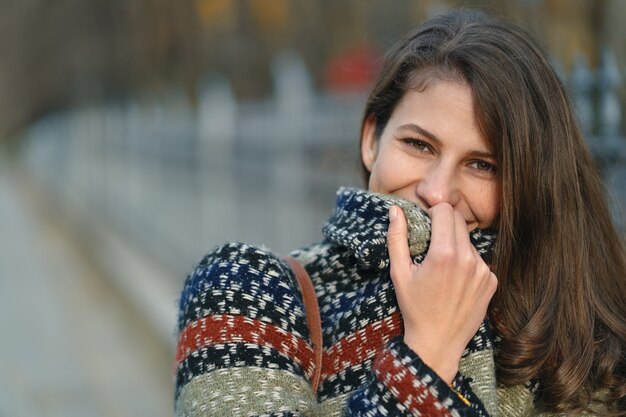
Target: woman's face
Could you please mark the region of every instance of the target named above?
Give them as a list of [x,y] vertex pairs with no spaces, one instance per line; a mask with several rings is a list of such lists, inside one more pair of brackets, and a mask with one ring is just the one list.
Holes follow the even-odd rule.
[[378,193],[393,194],[413,202],[426,210],[439,203],[447,202],[465,218],[468,230],[492,226],[498,213],[500,197],[494,156],[490,144],[480,133],[474,116],[472,92],[467,84],[454,81],[433,80],[421,91],[413,90],[407,91],[392,114],[380,137],[376,137],[374,119],[368,119],[364,125],[361,149],[361,155],[366,168],[370,171],[369,190]]

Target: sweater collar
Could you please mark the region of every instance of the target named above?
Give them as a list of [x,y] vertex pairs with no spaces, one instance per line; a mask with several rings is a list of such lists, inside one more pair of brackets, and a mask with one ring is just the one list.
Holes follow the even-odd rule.
[[[355,188],[342,187],[338,190],[335,208],[330,218],[323,228],[323,233],[328,240],[334,243],[347,248],[364,267],[382,269],[389,267],[389,260],[386,242],[387,231],[389,224],[388,210],[393,205],[397,205],[403,209],[409,225],[409,245],[414,262],[421,262],[426,254],[430,240],[430,219],[427,214],[413,203],[395,196],[374,193]],[[494,229],[475,229],[470,234],[470,240],[486,262],[489,262],[496,234]]]

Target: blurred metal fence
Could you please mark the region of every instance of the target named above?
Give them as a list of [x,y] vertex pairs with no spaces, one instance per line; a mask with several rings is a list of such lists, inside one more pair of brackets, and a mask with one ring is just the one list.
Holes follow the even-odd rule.
[[72,110],[46,117],[29,128],[24,137],[21,157],[28,167],[63,203],[79,207],[116,229],[183,276],[205,251],[224,241],[239,240],[265,246],[282,253],[321,239],[321,226],[332,209],[337,185],[358,185],[358,135],[364,95],[314,95],[304,67],[293,55],[286,55],[277,60],[275,97],[264,102],[236,103],[226,80],[212,79],[202,91],[198,106],[193,108],[182,94],[174,93],[137,101],[131,100]]
[[586,60],[581,56],[576,59],[572,70],[566,81],[572,96],[580,124],[591,150],[601,169],[608,189],[614,220],[622,232],[626,232],[626,139],[624,135],[622,120],[623,111],[619,93],[623,83],[623,73],[618,66],[614,54],[609,49],[603,49],[599,66],[596,70],[591,70]]
[[[104,105],[77,109],[46,117],[29,128],[25,135],[21,155],[28,168],[65,202],[102,219],[183,277],[203,253],[215,245],[228,240],[240,240],[269,247],[283,253],[321,238],[320,228],[333,206],[335,189],[340,185],[358,185],[358,138],[360,119],[365,97],[361,94],[339,96],[314,94],[306,68],[296,56],[287,54],[277,59],[275,67],[275,96],[263,102],[236,103],[226,80],[214,79],[203,88],[198,107],[192,108],[184,97],[176,93],[149,99],[112,102]],[[622,76],[607,51],[601,67],[594,72],[580,59],[568,78],[583,126],[592,149],[602,164],[605,177],[615,200],[614,211],[617,222],[624,228],[624,218],[620,212],[626,205],[626,140],[621,133],[621,107],[617,96]]]

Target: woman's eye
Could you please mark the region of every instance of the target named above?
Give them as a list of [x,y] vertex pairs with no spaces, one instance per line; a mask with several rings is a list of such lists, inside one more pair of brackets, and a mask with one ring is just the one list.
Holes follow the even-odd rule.
[[471,164],[471,166],[480,171],[484,172],[491,173],[495,172],[496,168],[493,164],[483,161],[476,161]]
[[412,147],[422,152],[426,152],[430,150],[430,148],[428,144],[420,140],[414,139],[405,139],[405,143],[409,144]]

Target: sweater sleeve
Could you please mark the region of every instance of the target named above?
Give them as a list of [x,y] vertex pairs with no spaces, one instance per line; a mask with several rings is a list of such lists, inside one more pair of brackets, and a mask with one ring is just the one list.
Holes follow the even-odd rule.
[[187,278],[180,300],[178,323],[178,343],[175,364],[176,379],[175,398],[175,415],[180,416],[311,416],[317,403],[309,384],[314,366],[313,352],[309,338],[303,305],[293,273],[283,262],[267,252],[248,245],[233,243],[218,248],[207,255]]
[[450,387],[431,369],[403,342],[401,337],[395,337],[377,355],[372,370],[372,376],[369,382],[354,392],[348,400],[346,414],[350,416],[366,416],[370,417],[385,416],[488,416],[486,410],[465,379],[459,373]]

